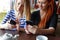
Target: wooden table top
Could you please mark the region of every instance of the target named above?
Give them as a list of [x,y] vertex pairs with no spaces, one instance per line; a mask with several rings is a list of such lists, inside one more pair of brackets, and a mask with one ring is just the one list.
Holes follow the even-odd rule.
[[[34,35],[30,34],[32,35],[27,35],[26,33],[22,33],[21,31],[20,36],[18,40],[36,40],[36,36],[37,36],[39,35]],[[60,40],[60,37],[54,36],[47,36],[48,38],[48,40]]]
[[[32,35],[34,34],[27,35],[27,34],[23,32],[19,32],[19,36],[20,35],[18,39],[19,40],[36,40],[36,36],[39,36],[37,35]],[[10,33],[14,35],[17,34],[17,31],[5,30],[0,30],[0,34],[2,32],[3,33],[7,33],[5,32]],[[54,36],[47,36],[48,38],[48,40],[60,40],[60,37]]]

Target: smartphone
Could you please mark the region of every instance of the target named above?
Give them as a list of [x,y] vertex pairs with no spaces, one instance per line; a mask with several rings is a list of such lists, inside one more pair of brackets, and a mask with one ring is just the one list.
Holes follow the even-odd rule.
[[10,24],[12,25],[16,25],[16,22],[14,20],[10,20]]
[[33,26],[34,25],[32,21],[26,21],[26,24],[29,25]]

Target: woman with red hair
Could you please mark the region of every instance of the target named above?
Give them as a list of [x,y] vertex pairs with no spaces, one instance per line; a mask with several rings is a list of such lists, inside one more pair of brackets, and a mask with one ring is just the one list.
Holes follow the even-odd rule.
[[[27,30],[26,33],[28,34],[28,33],[32,33],[32,34],[53,34],[55,32],[56,26],[57,25],[57,14],[56,14],[56,6],[54,0],[37,0],[37,4],[38,4],[40,10],[37,11],[35,11],[31,14],[31,20],[29,22],[32,23],[30,24],[28,23],[28,21],[27,21],[27,27],[26,27],[26,30]],[[27,32],[28,31],[28,33]],[[32,25],[31,24],[32,24]]]

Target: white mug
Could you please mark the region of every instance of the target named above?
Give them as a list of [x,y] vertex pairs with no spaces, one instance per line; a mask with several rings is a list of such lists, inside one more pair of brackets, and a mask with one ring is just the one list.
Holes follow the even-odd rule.
[[47,37],[43,35],[38,35],[36,38],[36,40],[48,40],[48,37]]

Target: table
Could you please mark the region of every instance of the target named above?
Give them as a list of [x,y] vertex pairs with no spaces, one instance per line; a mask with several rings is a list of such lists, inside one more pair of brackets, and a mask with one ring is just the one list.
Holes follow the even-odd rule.
[[[20,33],[20,36],[18,40],[36,40],[36,36],[38,35],[34,35],[30,34],[32,35],[28,35],[25,33]],[[48,38],[48,40],[60,40],[60,37],[52,36],[47,36]]]
[[[38,35],[32,35],[34,34],[27,35],[27,34],[23,32],[19,32],[19,36],[20,35],[18,39],[19,40],[36,40],[36,36]],[[12,33],[14,35],[18,33],[17,31],[7,30],[0,30],[0,34],[2,32],[3,35],[5,32]],[[60,40],[60,37],[54,36],[47,36],[48,38],[48,40]]]

